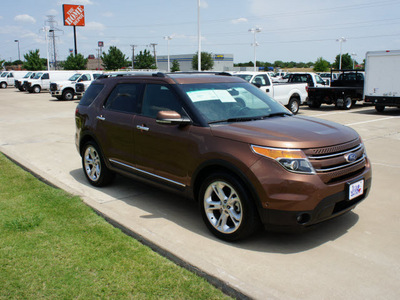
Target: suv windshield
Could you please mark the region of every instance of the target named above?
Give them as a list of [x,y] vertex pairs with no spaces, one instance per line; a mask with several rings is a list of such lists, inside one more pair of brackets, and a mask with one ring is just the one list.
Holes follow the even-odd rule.
[[233,122],[262,119],[274,115],[291,115],[289,111],[266,94],[257,88],[246,83],[206,83],[204,84],[193,84],[181,85],[181,87],[186,93],[194,105],[203,117],[208,123],[229,122]]

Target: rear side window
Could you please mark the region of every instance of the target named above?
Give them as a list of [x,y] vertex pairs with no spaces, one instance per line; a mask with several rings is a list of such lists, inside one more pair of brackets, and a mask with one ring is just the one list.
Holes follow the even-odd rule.
[[95,99],[104,87],[104,84],[91,84],[80,101],[80,103],[79,104],[83,106],[89,106]]
[[132,113],[136,111],[138,106],[138,101],[140,96],[141,84],[137,83],[130,84],[118,84],[111,93],[106,102],[104,106],[106,109],[128,113]]

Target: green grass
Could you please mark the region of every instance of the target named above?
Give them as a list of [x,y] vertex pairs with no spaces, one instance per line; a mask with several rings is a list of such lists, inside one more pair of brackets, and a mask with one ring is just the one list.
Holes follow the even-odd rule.
[[79,197],[72,196],[63,191],[48,186],[14,164],[0,154],[0,299],[92,299],[96,298],[113,299],[216,299],[227,298],[221,291],[213,287],[205,280],[171,262],[109,224],[85,205]]

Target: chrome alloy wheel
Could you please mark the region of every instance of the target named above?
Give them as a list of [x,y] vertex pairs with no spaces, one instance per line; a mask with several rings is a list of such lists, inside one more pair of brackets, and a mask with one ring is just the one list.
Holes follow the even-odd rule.
[[243,218],[243,214],[242,203],[236,190],[229,184],[223,181],[214,181],[209,184],[204,194],[204,209],[208,220],[213,227],[220,232],[226,234],[234,233],[241,225]]
[[96,148],[91,145],[89,145],[86,149],[84,155],[84,165],[85,171],[89,179],[94,182],[98,181],[100,177],[101,173],[101,163],[100,156]]

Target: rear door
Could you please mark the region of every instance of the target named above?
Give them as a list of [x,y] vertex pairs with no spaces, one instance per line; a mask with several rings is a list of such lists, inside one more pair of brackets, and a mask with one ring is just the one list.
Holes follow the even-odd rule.
[[96,119],[96,129],[98,141],[104,152],[106,158],[116,167],[123,168],[134,165],[134,156],[133,152],[134,148],[133,123],[134,118],[137,111],[142,87],[141,83],[121,83],[116,85],[102,106],[97,113]]

